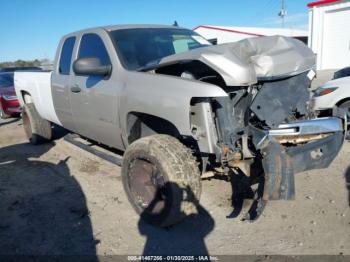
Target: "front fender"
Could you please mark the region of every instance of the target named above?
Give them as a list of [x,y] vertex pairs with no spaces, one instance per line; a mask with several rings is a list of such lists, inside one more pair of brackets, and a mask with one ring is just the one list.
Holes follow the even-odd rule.
[[120,99],[120,115],[122,126],[123,136],[126,137],[126,128],[127,114],[130,112],[138,112],[150,114],[164,119],[170,122],[177,128],[181,135],[187,136],[191,136],[190,123],[190,102],[193,97],[218,97],[227,96],[227,93],[220,87],[210,84],[194,80],[190,80],[172,76],[163,75],[141,72],[126,72],[124,78],[124,84]]

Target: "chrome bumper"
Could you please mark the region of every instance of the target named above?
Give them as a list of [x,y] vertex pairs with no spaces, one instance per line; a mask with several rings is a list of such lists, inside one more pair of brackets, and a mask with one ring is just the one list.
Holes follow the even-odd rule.
[[278,142],[282,144],[289,143],[297,144],[312,141],[319,140],[326,137],[336,133],[340,133],[345,134],[347,130],[347,122],[346,113],[340,117],[328,117],[318,118],[307,120],[301,120],[285,124],[281,124],[277,129],[266,130],[264,131],[260,130],[260,139],[256,141],[256,145],[258,149],[263,148],[269,141],[273,140]]
[[324,134],[337,132],[342,131],[346,128],[342,119],[334,117],[323,117],[325,118],[320,118],[308,120],[298,121],[286,124],[279,125],[278,129],[273,129],[269,131],[269,135],[274,137],[283,136],[296,136],[307,135]]
[[255,138],[255,146],[262,151],[265,177],[264,199],[293,199],[295,194],[294,187],[294,173],[298,173],[307,170],[324,168],[328,167],[337,155],[343,145],[347,126],[347,120],[346,115],[339,110],[340,114],[334,113],[335,117],[327,117],[308,120],[296,121],[291,123],[279,125],[278,129],[260,131],[254,130]]

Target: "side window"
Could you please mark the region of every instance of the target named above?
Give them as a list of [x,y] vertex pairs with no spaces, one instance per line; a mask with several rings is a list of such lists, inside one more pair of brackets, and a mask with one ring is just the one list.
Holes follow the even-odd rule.
[[61,52],[59,66],[59,73],[65,75],[69,75],[70,71],[72,55],[73,50],[76,38],[74,37],[70,37],[66,39],[63,45]]
[[111,64],[107,51],[104,44],[102,40],[98,35],[94,34],[84,34],[81,40],[78,58],[95,57],[99,58],[101,62],[102,65],[107,65]]

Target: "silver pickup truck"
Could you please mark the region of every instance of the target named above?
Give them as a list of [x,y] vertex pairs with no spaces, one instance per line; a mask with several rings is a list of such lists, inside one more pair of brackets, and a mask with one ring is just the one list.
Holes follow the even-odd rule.
[[295,39],[278,36],[253,38],[237,42],[220,45],[212,45],[193,31],[178,27],[147,25],[120,25],[89,29],[69,34],[63,37],[58,46],[53,72],[15,72],[15,89],[23,110],[23,122],[26,135],[33,145],[52,139],[52,122],[84,137],[123,151],[122,176],[124,188],[133,207],[147,222],[162,226],[168,226],[180,221],[187,215],[195,211],[201,192],[201,179],[212,175],[224,177],[239,176],[249,178],[252,184],[258,183],[254,198],[256,217],[260,214],[267,200],[294,199],[294,173],[328,166],[336,156],[343,144],[346,118],[342,112],[334,108],[332,116],[317,118],[308,106],[310,85],[314,76],[315,56],[304,44]]

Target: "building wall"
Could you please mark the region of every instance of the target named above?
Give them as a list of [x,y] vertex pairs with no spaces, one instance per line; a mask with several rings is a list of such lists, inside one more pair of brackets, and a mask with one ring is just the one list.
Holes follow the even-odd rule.
[[[336,53],[334,49],[330,50],[329,48],[327,49],[326,43],[329,43],[329,39],[326,38],[331,36],[326,33],[329,27],[329,15],[335,12],[347,12],[346,15],[350,17],[350,1],[344,1],[344,2],[315,6],[309,9],[309,36],[308,45],[317,55],[317,70],[330,69],[337,69],[346,66],[344,63],[344,56],[350,55],[350,19],[345,19],[343,25],[340,25],[337,31],[337,34],[341,34],[341,41],[348,41],[349,46],[348,53],[339,52],[339,54],[334,55],[332,63],[329,62],[329,52]],[[348,65],[350,67],[350,59]]]

